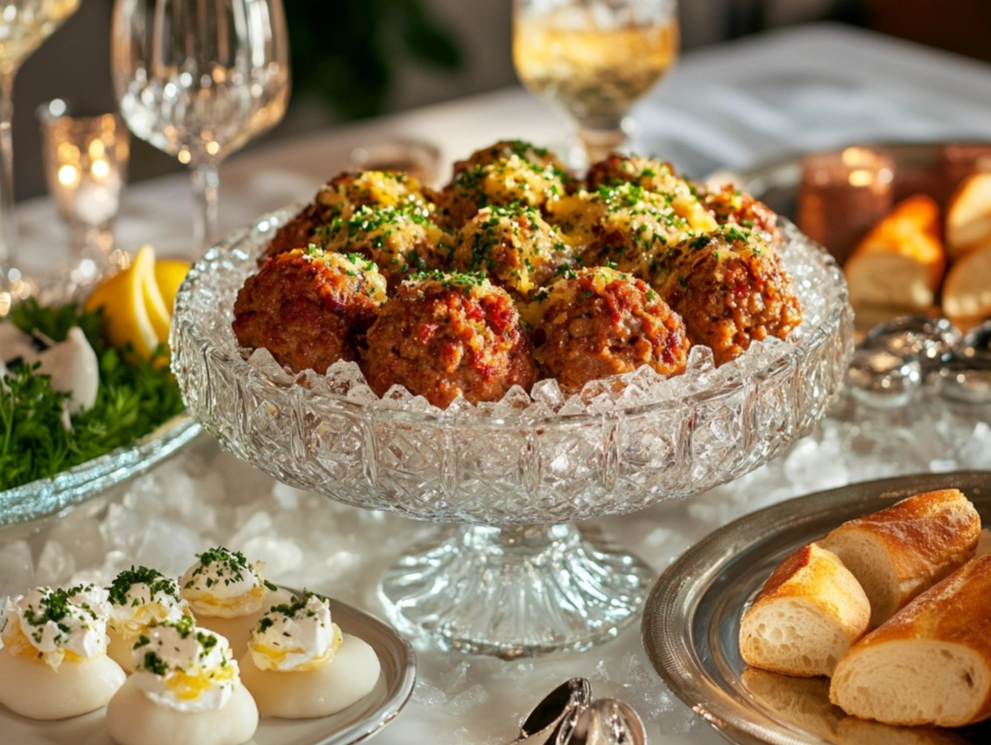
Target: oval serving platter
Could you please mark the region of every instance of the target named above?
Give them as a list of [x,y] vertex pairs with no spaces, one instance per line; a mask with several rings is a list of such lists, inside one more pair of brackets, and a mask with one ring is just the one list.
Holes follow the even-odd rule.
[[647,599],[642,625],[642,638],[648,658],[672,691],[730,741],[747,745],[866,745],[870,743],[930,745],[985,745],[991,741],[991,722],[959,730],[892,727],[849,717],[828,702],[828,680],[824,678],[792,678],[750,668],[742,661],[737,644],[741,614],[777,564],[791,551],[822,536],[846,520],[874,512],[912,494],[943,488],[960,488],[976,506],[985,525],[991,524],[991,472],[972,471],[899,477],[851,485],[786,501],[736,520],[704,538],[664,571]]
[[[381,674],[371,693],[345,710],[327,717],[301,720],[262,719],[249,745],[351,745],[368,739],[393,721],[403,708],[413,692],[416,676],[416,660],[412,646],[390,626],[372,615],[347,604],[331,599],[333,621],[345,632],[363,639],[375,650],[381,665]],[[28,745],[114,745],[104,727],[105,707],[83,716],[56,722],[40,722],[21,717],[0,706],[0,741]]]

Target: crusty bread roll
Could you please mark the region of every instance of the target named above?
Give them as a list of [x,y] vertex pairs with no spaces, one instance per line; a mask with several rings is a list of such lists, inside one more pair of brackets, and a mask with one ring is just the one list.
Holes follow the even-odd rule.
[[941,236],[940,213],[938,205],[930,197],[920,194],[903,200],[862,238],[844,264],[844,272],[848,285],[851,304],[858,310],[864,307],[890,309],[892,313],[925,311],[932,307],[946,268],[946,259]]
[[870,601],[872,625],[878,626],[920,593],[945,577],[973,556],[981,527],[978,512],[959,490],[950,489],[930,492],[907,498],[883,510],[845,523],[828,534],[818,545],[835,553],[858,580]]
[[965,329],[971,328],[991,316],[991,238],[986,245],[969,251],[955,262],[947,275],[942,294],[942,308],[945,315],[958,326]]
[[964,179],[957,188],[948,202],[946,218],[946,247],[950,258],[955,259],[979,246],[991,243],[991,172],[976,172]]
[[742,657],[749,665],[789,675],[804,677],[831,674],[842,656],[868,629],[870,610],[866,596],[853,576],[835,555],[811,543],[789,555],[772,573],[742,618],[739,641]]
[[914,726],[928,724],[949,727],[963,726],[991,717],[991,554],[973,560],[921,595],[881,626],[858,642],[841,661],[836,669],[830,688],[830,700],[849,714],[890,724]]

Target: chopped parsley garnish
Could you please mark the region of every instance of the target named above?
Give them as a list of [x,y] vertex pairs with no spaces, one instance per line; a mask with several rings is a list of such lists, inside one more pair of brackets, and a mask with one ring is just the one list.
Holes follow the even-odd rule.
[[[156,570],[142,566],[136,568],[132,565],[130,569],[122,572],[116,577],[109,589],[111,601],[118,606],[126,605],[128,592],[134,584],[144,584],[148,586],[152,598],[159,594],[163,594],[173,597],[177,602],[179,598],[177,587],[174,581],[166,577]],[[135,604],[139,604],[139,599],[135,597]]]

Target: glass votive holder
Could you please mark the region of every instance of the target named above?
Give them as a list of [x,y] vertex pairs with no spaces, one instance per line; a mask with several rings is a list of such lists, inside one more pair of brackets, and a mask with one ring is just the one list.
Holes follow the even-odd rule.
[[59,278],[75,285],[83,285],[93,282],[112,267],[126,264],[127,256],[114,250],[113,227],[119,211],[122,188],[125,182],[129,151],[129,133],[120,116],[110,112],[113,107],[90,107],[55,99],[38,107],[38,115],[42,132],[43,158],[48,189],[57,206],[59,214],[70,230],[72,253],[68,269],[69,275]]
[[855,146],[834,152],[806,156],[802,161],[802,175],[798,193],[797,220],[799,228],[807,235],[828,249],[840,264],[844,263],[857,242],[865,232],[889,212],[893,204],[893,188],[894,170],[892,157],[882,151],[866,147]]
[[374,142],[354,148],[350,155],[350,164],[354,169],[396,172],[404,172],[416,178],[425,186],[433,186],[438,176],[441,156],[440,150],[432,144],[424,141],[411,139],[397,139]]

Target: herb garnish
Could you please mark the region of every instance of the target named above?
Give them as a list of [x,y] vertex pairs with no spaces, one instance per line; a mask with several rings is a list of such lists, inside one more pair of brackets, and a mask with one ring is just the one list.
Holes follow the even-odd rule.
[[129,445],[184,409],[179,389],[166,364],[168,353],[161,345],[149,360],[124,350],[107,347],[100,334],[102,311],[84,313],[76,306],[42,307],[33,299],[17,305],[11,312],[12,322],[26,334],[36,330],[58,342],[64,341],[70,327],[79,326],[96,352],[99,364],[100,383],[94,408],[71,417],[72,429],[68,431],[62,424],[62,411],[67,395],[53,391],[48,376],[35,374],[33,366],[12,364],[0,388],[0,489],[10,489],[38,479],[48,478],[122,446]]

